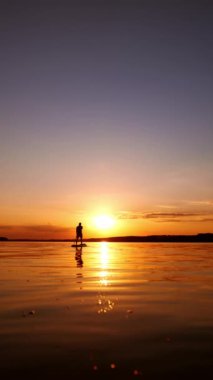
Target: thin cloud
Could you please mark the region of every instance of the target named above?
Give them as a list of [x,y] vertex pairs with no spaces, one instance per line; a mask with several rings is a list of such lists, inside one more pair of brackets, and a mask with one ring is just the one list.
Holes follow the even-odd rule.
[[213,207],[213,200],[194,200],[192,201],[186,201],[183,203],[193,206],[202,206]]
[[49,239],[50,238],[68,238],[74,231],[74,229],[61,226],[53,225],[48,225],[50,224],[46,225],[0,225],[0,234],[3,235],[7,235],[8,237],[15,238],[38,238],[40,237]]
[[137,212],[137,213],[125,211],[124,211],[120,213],[119,213],[117,217],[117,219],[127,220],[138,219],[143,219],[143,215],[145,214],[141,213]]
[[209,222],[213,221],[213,219],[199,219],[201,218],[197,219],[196,218],[194,219],[184,219],[186,218],[181,219],[177,219],[173,218],[175,219],[164,219],[158,220],[155,222],[160,223],[202,223]]
[[157,208],[160,208],[169,210],[173,209],[177,209],[180,207],[178,205],[170,204],[161,204],[157,205]]
[[154,219],[171,218],[175,218],[196,216],[199,214],[191,213],[148,213],[144,215],[144,219]]
[[182,223],[188,222],[186,223],[193,222],[191,223],[198,222],[212,222],[213,220],[213,214],[211,213],[200,213],[178,212],[151,212],[147,213],[141,212],[129,212],[125,211],[127,212],[122,212],[118,215],[118,219],[125,220],[138,220],[136,219],[145,220],[152,220],[158,223],[179,223],[184,222]]
[[172,218],[176,218],[194,216],[200,215],[201,214],[193,213],[186,213],[180,212],[182,213],[172,212],[167,213],[165,212],[151,212],[147,213],[141,212],[123,212],[118,215],[118,219],[153,219]]
[[59,226],[49,225],[0,225],[0,229],[9,229],[7,230],[22,229],[27,231],[52,232],[59,232],[68,230],[68,228]]

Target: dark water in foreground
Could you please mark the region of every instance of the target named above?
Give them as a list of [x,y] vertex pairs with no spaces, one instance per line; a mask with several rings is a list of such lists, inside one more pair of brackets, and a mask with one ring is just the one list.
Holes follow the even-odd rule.
[[155,243],[91,243],[81,252],[77,252],[66,243],[24,243],[2,242],[0,248],[0,373],[1,379],[72,379],[76,378],[125,379],[137,378],[146,379],[170,379],[213,378],[212,354],[213,350],[213,244]]

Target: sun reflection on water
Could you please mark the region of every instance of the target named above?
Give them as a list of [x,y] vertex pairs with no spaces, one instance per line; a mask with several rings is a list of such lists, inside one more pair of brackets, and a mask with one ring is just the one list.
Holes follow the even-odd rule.
[[101,261],[101,265],[102,269],[108,268],[109,254],[109,247],[107,242],[101,242],[100,246],[100,250],[101,256],[100,254]]
[[99,294],[98,295],[98,299],[97,303],[98,305],[98,309],[97,313],[100,314],[105,314],[113,310],[115,304],[114,303],[111,299],[109,299],[108,295],[104,294],[106,289],[106,287],[110,287],[109,274],[109,263],[110,259],[109,250],[109,246],[107,242],[101,242],[100,247],[100,265],[102,270],[99,273],[99,282],[101,289]]
[[100,265],[102,270],[99,272],[99,276],[100,278],[99,283],[104,286],[108,286],[109,284],[109,278],[108,280],[109,272],[108,273],[109,265],[109,248],[107,242],[101,242],[100,247],[100,257],[101,265]]
[[97,313],[100,314],[104,314],[109,312],[113,310],[114,306],[114,302],[112,302],[109,298],[108,300],[105,296],[101,296],[98,300],[99,309],[98,309]]

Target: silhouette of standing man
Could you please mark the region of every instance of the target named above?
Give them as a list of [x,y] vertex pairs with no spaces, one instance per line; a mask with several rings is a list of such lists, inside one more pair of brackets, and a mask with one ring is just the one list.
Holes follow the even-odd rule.
[[82,245],[83,235],[82,233],[83,227],[80,222],[76,228],[76,245],[77,245],[79,238],[81,242],[81,246]]

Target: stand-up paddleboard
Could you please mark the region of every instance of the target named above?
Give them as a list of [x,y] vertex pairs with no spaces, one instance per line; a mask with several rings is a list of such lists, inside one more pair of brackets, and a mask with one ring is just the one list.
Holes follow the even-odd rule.
[[80,248],[88,246],[84,243],[80,244],[75,244],[71,245],[71,247]]

